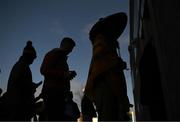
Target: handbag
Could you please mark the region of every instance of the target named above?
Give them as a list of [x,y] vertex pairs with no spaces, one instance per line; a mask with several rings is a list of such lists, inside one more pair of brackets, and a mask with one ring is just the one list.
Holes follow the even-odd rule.
[[78,107],[76,103],[72,100],[69,100],[65,102],[65,108],[64,112],[65,116],[71,120],[77,120],[80,116],[80,112]]

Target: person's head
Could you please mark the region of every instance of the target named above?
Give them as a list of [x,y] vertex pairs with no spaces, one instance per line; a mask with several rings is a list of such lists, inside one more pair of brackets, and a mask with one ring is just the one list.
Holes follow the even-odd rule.
[[75,46],[76,45],[74,40],[68,37],[64,37],[66,38],[63,38],[61,42],[60,47],[67,55],[71,52],[72,52],[72,50]]
[[124,30],[126,26],[127,22],[127,15],[125,13],[121,12],[120,13],[116,13],[103,18],[100,18],[99,21],[96,22],[92,27],[89,33],[89,38],[93,45],[95,44],[93,43],[97,43],[96,41],[102,40],[101,43],[105,43],[110,47],[117,48],[119,47],[118,42],[117,40]]
[[32,42],[31,41],[27,41],[26,46],[24,47],[22,56],[25,57],[28,63],[28,64],[32,64],[35,58],[37,57],[36,54],[35,48],[32,46]]

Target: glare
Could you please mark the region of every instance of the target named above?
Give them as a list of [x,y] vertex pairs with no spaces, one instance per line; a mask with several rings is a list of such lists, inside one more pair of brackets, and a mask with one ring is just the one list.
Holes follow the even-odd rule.
[[135,112],[133,111],[129,111],[128,114],[131,119],[131,122],[135,122]]
[[98,122],[98,118],[97,117],[93,117],[92,120],[92,122]]
[[132,122],[135,122],[135,115],[133,111],[131,111],[132,118]]

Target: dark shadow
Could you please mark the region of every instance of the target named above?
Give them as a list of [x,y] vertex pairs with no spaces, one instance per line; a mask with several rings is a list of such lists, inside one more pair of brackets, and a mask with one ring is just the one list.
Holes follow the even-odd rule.
[[[147,106],[149,110],[150,118],[151,121],[162,121],[167,120],[166,115],[166,113],[164,99],[162,88],[162,86],[159,67],[158,62],[156,51],[155,47],[153,46],[151,42],[149,42],[145,48],[142,56],[140,61],[140,65],[139,67],[141,84],[140,85],[140,101],[143,106]],[[145,117],[144,119],[146,119]]]

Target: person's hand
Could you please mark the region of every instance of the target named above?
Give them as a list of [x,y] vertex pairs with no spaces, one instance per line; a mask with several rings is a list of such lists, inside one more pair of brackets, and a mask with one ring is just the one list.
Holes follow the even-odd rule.
[[70,74],[73,79],[77,74],[75,71],[70,71]]
[[65,73],[65,77],[69,80],[71,80],[77,75],[75,71],[70,71]]
[[127,65],[125,61],[123,61],[119,56],[119,61],[118,66],[119,64],[120,69],[125,70],[123,69],[127,69]]
[[127,69],[127,65],[126,62],[123,61],[122,65],[123,69]]

